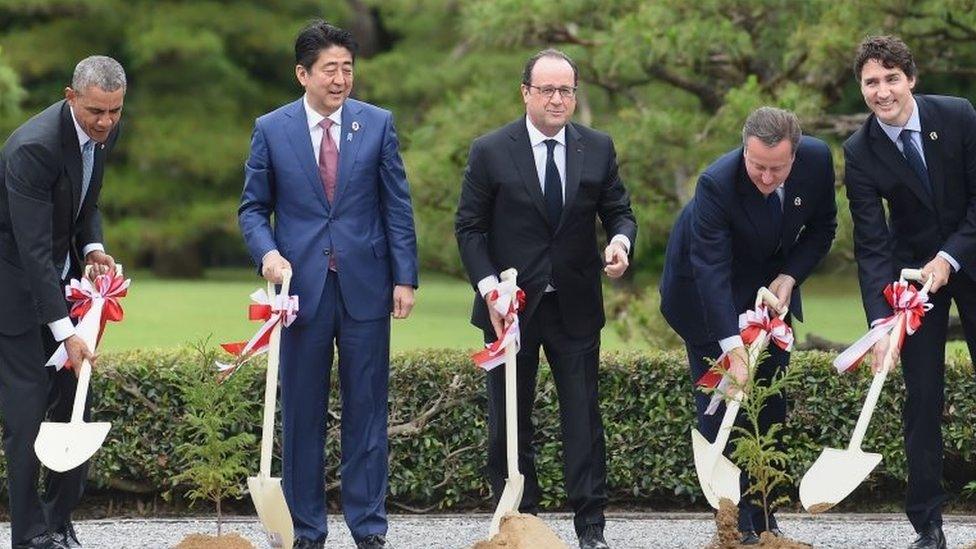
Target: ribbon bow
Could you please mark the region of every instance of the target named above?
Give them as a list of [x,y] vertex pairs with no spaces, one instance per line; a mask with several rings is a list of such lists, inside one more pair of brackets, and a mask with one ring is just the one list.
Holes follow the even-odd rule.
[[887,285],[882,293],[893,310],[893,314],[876,322],[868,332],[835,358],[833,364],[840,374],[852,370],[858,366],[871,348],[876,342],[890,334],[901,317],[905,317],[904,328],[898,336],[898,349],[900,350],[904,342],[905,336],[914,334],[921,325],[924,314],[934,306],[928,302],[928,293],[920,291],[907,282],[898,281]]
[[253,302],[248,308],[248,319],[253,321],[257,320],[264,321],[255,334],[247,341],[220,344],[222,348],[236,358],[230,363],[215,362],[218,372],[218,381],[222,383],[232,375],[242,366],[255,357],[268,351],[271,333],[276,325],[281,324],[285,327],[290,326],[296,318],[299,310],[299,300],[297,295],[286,296],[279,294],[272,300],[264,289],[258,289],[249,296]]
[[[740,314],[738,320],[741,338],[746,345],[752,345],[763,332],[769,334],[771,340],[784,351],[789,352],[793,349],[794,337],[791,327],[778,316],[771,315],[768,308],[765,304],[761,304],[754,309],[748,310]],[[723,373],[729,370],[731,363],[728,353],[723,353],[716,361],[717,369],[710,369],[697,380],[696,387],[716,389],[706,410],[706,415],[714,415],[731,380]]]
[[[73,279],[65,287],[65,296],[70,305],[69,317],[78,319],[77,330],[80,334],[93,322],[97,322],[98,328],[96,339],[96,348],[102,337],[107,321],[120,322],[125,317],[119,299],[126,296],[131,280],[115,272],[111,272],[97,276],[94,282],[85,277],[81,279]],[[54,366],[58,370],[64,367],[73,368],[63,342],[47,361],[46,366]]]
[[520,347],[520,333],[518,312],[524,309],[526,299],[524,291],[510,281],[502,281],[497,287],[486,295],[487,304],[500,314],[512,320],[499,339],[490,344],[486,344],[486,348],[472,355],[472,359],[478,367],[488,371],[505,362],[504,351],[507,344],[514,343],[517,352]]

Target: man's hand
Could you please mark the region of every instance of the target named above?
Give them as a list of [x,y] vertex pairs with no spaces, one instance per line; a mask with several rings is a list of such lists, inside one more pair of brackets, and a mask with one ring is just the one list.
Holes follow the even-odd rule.
[[77,335],[72,335],[64,341],[66,351],[73,370],[77,377],[80,373],[81,365],[86,358],[94,368],[98,356],[92,353],[83,339]]
[[620,278],[625,272],[629,265],[628,254],[623,244],[618,241],[610,243],[605,249],[605,273],[611,278]]
[[284,258],[275,250],[268,253],[263,260],[262,269],[262,276],[268,281],[274,284],[281,284],[283,280],[282,272],[285,270],[291,270],[291,264]]
[[395,285],[393,293],[393,319],[404,319],[408,317],[415,303],[414,288],[409,285]]
[[921,273],[924,283],[928,280],[929,276],[934,276],[934,280],[929,292],[933,294],[947,283],[952,270],[952,268],[948,261],[938,255],[921,268]]
[[485,298],[490,320],[496,334],[496,339],[501,339],[503,335],[504,331],[508,324],[508,319],[494,308],[494,303],[498,298],[492,299],[489,297],[493,295],[493,292],[488,294]]
[[745,386],[748,381],[748,355],[744,346],[739,346],[729,351],[728,355],[730,363],[729,371],[735,382],[728,392],[728,396],[733,397]]
[[[872,348],[872,353],[873,361],[871,367],[872,373],[877,374],[881,369],[886,355],[890,346],[890,342],[888,337],[884,337],[876,342]],[[889,368],[893,368],[898,364],[899,358],[899,350],[895,347],[892,351],[892,362]]]
[[98,275],[110,273],[114,273],[116,269],[116,264],[113,257],[100,250],[93,250],[87,254],[85,259],[86,265],[91,266],[89,277],[93,282]]
[[779,274],[770,284],[768,288],[772,293],[776,295],[780,305],[778,312],[781,314],[788,309],[791,300],[792,292],[797,281],[791,276],[786,274]]

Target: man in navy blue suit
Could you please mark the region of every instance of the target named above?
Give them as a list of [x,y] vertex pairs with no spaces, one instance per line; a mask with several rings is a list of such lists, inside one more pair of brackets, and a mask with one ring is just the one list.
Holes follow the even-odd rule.
[[[692,381],[697,381],[721,354],[729,353],[731,374],[742,383],[747,376],[747,355],[739,333],[738,314],[752,307],[759,287],[767,286],[799,321],[803,319],[799,287],[828,252],[836,230],[836,213],[833,166],[830,151],[823,141],[802,135],[796,115],[788,111],[762,106],[748,117],[742,131],[743,145],[719,158],[700,175],[694,198],[685,206],[672,230],[667,249],[665,268],[660,285],[662,314],[686,344]],[[763,509],[745,497],[740,501],[739,526],[743,544],[758,544],[758,534],[767,529]],[[704,414],[711,397],[699,391],[695,392],[699,432],[714,441],[724,408],[711,415]],[[769,379],[788,366],[789,354],[771,344],[768,359],[758,366],[757,377]],[[786,419],[786,400],[780,396],[768,400],[759,420],[763,430]],[[769,531],[779,536],[775,518],[770,512]],[[743,493],[748,486],[748,479],[743,475]]]
[[[845,181],[854,227],[854,240],[863,304],[869,323],[893,314],[881,292],[902,267],[921,267],[923,277],[934,276],[929,299],[934,305],[919,330],[905,341],[901,350],[903,375],[907,392],[903,415],[908,475],[906,513],[918,535],[910,549],[937,549],[947,547],[942,528],[942,507],[947,498],[942,486],[943,444],[941,426],[944,404],[945,347],[950,303],[955,301],[971,354],[976,357],[976,284],[972,269],[976,262],[976,111],[966,98],[913,94],[918,75],[911,51],[905,43],[892,35],[865,38],[855,56],[854,69],[864,100],[871,112],[863,126],[845,142]],[[874,368],[878,368],[887,349],[887,337],[874,347]]]
[[324,482],[324,450],[329,386],[334,347],[338,347],[342,413],[341,436],[342,504],[346,522],[359,548],[386,547],[387,432],[390,318],[406,318],[411,310],[418,281],[416,240],[410,197],[391,112],[350,98],[356,45],[350,33],[322,21],[314,21],[296,37],[296,76],[306,91],[303,97],[257,119],[253,132],[238,220],[248,248],[266,280],[280,284],[283,269],[292,269],[291,293],[300,296],[299,318],[282,334],[281,373],[283,440],[283,488],[293,519],[296,536],[295,547],[323,547],[327,533]]

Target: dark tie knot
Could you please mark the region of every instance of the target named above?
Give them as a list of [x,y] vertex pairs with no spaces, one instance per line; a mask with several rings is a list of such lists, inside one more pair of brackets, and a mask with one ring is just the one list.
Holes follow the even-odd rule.
[[556,140],[552,139],[548,139],[544,141],[548,149],[548,153],[551,154],[553,153],[555,147],[558,142]]
[[902,141],[903,145],[908,146],[911,142],[911,136],[912,130],[908,129],[903,129],[899,135],[900,140]]

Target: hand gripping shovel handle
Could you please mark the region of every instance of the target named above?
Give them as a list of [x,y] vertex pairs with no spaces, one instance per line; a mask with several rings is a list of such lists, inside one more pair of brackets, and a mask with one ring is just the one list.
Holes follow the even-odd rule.
[[[260,466],[259,474],[263,477],[270,477],[274,435],[274,425],[280,350],[280,336],[282,323],[278,322],[274,327],[270,336],[268,354],[262,430]],[[282,273],[282,282],[280,295],[288,296],[292,271],[285,269]],[[267,291],[271,304],[275,303],[275,285],[269,282]]]
[[[742,401],[745,397],[740,390],[726,405],[726,409],[713,446],[713,450],[715,459],[723,452],[727,444],[730,433]],[[768,344],[769,334],[763,331],[757,337],[749,347],[749,376],[753,375],[753,371],[760,355]],[[780,305],[778,298],[767,287],[762,287],[758,291],[755,303],[756,307],[764,303],[778,312]],[[787,312],[785,307],[780,314],[781,318]]]
[[[884,358],[882,366],[874,376],[849,444],[848,450],[860,450],[861,445],[889,370],[894,366],[894,357],[899,345],[904,330],[905,316],[901,315],[898,319],[889,336],[889,346]],[[900,278],[902,281],[909,280],[922,281],[922,275],[920,269],[902,269]],[[934,277],[930,276],[923,286],[921,293],[926,294],[934,281]]]

